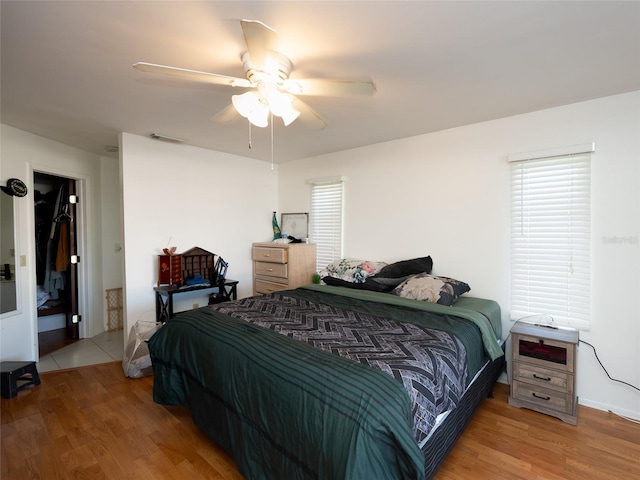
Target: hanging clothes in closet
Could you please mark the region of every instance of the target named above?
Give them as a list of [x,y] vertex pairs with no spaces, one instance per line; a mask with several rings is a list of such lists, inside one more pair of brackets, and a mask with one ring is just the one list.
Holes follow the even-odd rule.
[[58,189],[53,212],[54,216],[51,220],[47,245],[46,250],[46,257],[43,284],[43,290],[49,294],[51,299],[59,299],[66,286],[66,271],[69,265],[69,225],[71,218],[68,212],[69,206],[67,202],[67,190],[66,185],[62,184]]

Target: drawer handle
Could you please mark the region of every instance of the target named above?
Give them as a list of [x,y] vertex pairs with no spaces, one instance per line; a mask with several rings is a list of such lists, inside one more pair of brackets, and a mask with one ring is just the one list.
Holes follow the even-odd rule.
[[267,270],[267,271],[272,272],[274,271],[272,270],[274,269],[270,268],[268,269]]
[[534,391],[532,394],[533,397],[547,401],[548,401],[552,398],[548,396],[543,396],[537,395]]
[[263,256],[266,257],[270,257],[270,254],[268,253],[264,253]]
[[551,378],[549,377],[543,377],[536,375],[538,374],[533,373],[533,377],[536,379],[546,381],[551,381]]

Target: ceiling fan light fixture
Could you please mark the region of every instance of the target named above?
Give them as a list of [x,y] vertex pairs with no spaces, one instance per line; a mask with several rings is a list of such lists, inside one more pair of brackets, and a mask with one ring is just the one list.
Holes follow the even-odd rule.
[[232,95],[232,101],[233,105],[240,115],[246,118],[250,116],[252,111],[257,108],[260,102],[257,96],[254,92],[250,91],[240,95]]
[[268,126],[269,112],[269,108],[265,105],[259,102],[259,106],[253,110],[248,118],[251,123],[257,127],[264,128]]
[[289,126],[291,123],[297,119],[301,112],[295,109],[289,103],[289,106],[287,110],[283,112],[279,115],[282,119],[284,123],[285,126]]
[[252,91],[239,95],[232,95],[232,103],[240,115],[248,119],[253,125],[263,128],[268,126],[269,113],[282,118],[285,126],[291,124],[301,113],[292,107],[293,97],[287,94],[280,92],[276,89],[271,89],[266,99],[262,98],[259,93]]
[[248,119],[255,126],[263,128],[268,125],[269,108],[259,97],[255,92],[251,91],[240,95],[232,95],[232,103],[234,107],[240,115]]
[[293,100],[292,96],[281,92],[274,88],[269,94],[267,100],[271,113],[282,118],[286,126],[293,122],[300,114],[300,112],[294,109],[292,105]]

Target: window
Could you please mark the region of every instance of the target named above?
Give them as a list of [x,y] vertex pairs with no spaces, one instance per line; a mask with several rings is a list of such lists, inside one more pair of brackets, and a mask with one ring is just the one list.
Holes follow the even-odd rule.
[[316,270],[320,271],[333,261],[342,257],[343,206],[343,195],[344,177],[324,179],[313,179],[307,181],[312,185],[311,192],[311,216],[310,221],[311,227],[310,237],[312,242],[316,244]]
[[590,322],[590,248],[591,244],[590,169],[590,152],[594,151],[594,143],[533,154],[510,155],[511,165],[511,319],[517,319],[534,315],[550,315],[556,324],[588,330]]

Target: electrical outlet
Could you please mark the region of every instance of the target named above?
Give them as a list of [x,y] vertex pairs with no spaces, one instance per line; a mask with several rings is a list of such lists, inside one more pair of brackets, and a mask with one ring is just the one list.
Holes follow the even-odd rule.
[[198,303],[194,303],[192,306],[193,309],[195,309],[199,308],[199,304]]

